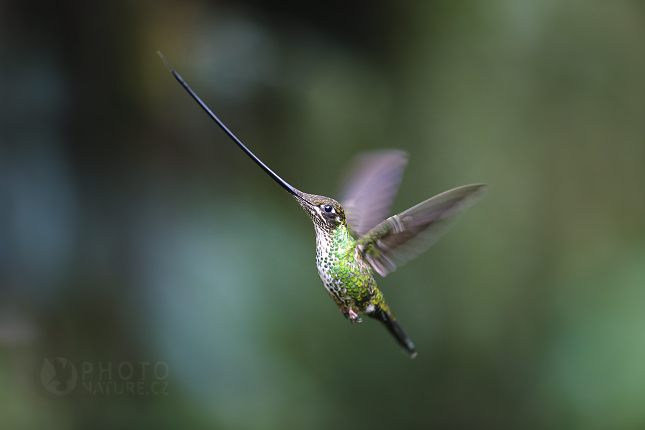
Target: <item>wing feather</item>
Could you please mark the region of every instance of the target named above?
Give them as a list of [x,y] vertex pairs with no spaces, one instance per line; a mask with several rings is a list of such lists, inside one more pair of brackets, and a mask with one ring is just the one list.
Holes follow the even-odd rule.
[[384,220],[388,216],[391,205],[398,190],[404,169],[407,163],[407,153],[399,150],[379,150],[359,154],[350,164],[345,173],[339,200],[344,209],[348,225],[357,237],[361,237],[371,229]]
[[401,213],[387,219],[373,228],[366,234],[358,239],[359,248],[376,272],[385,276],[434,244],[448,231],[471,206],[482,198],[486,188],[486,184],[473,184],[456,188],[437,195]]

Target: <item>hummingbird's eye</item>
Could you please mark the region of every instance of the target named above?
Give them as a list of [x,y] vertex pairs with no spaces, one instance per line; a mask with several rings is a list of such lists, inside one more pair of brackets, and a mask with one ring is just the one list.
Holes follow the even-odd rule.
[[328,213],[332,212],[333,208],[331,205],[327,204],[323,206],[324,210]]

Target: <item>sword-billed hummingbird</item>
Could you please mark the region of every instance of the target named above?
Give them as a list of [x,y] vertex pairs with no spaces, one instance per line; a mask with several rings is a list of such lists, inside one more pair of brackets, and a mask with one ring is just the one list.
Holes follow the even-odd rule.
[[313,222],[316,234],[316,261],[319,274],[324,286],[345,317],[355,324],[363,321],[357,316],[362,313],[383,323],[413,359],[416,355],[415,347],[392,314],[376,284],[372,271],[385,276],[432,245],[455,224],[463,213],[483,196],[486,184],[475,184],[458,187],[426,200],[403,212],[385,219],[398,188],[407,157],[406,152],[393,150],[376,151],[364,154],[355,161],[345,182],[344,191],[340,200],[344,205],[330,198],[301,192],[279,177],[249,150],[206,105],[171,66],[162,54],[157,52],[175,78],[201,107],[240,148],[271,177],[297,200]]

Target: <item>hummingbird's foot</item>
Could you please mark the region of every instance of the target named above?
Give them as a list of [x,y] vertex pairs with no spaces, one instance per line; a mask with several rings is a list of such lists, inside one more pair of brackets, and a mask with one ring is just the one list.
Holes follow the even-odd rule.
[[358,318],[358,314],[352,309],[350,307],[348,314],[349,312],[349,317],[351,322],[354,323],[358,323],[362,322],[362,318]]

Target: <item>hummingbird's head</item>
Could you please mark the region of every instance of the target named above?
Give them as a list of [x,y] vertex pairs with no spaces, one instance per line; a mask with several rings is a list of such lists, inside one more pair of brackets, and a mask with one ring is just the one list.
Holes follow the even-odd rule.
[[346,224],[346,220],[345,213],[341,205],[337,201],[327,197],[303,193],[299,193],[296,198],[302,207],[316,225],[316,227],[325,230],[332,230],[338,226]]

